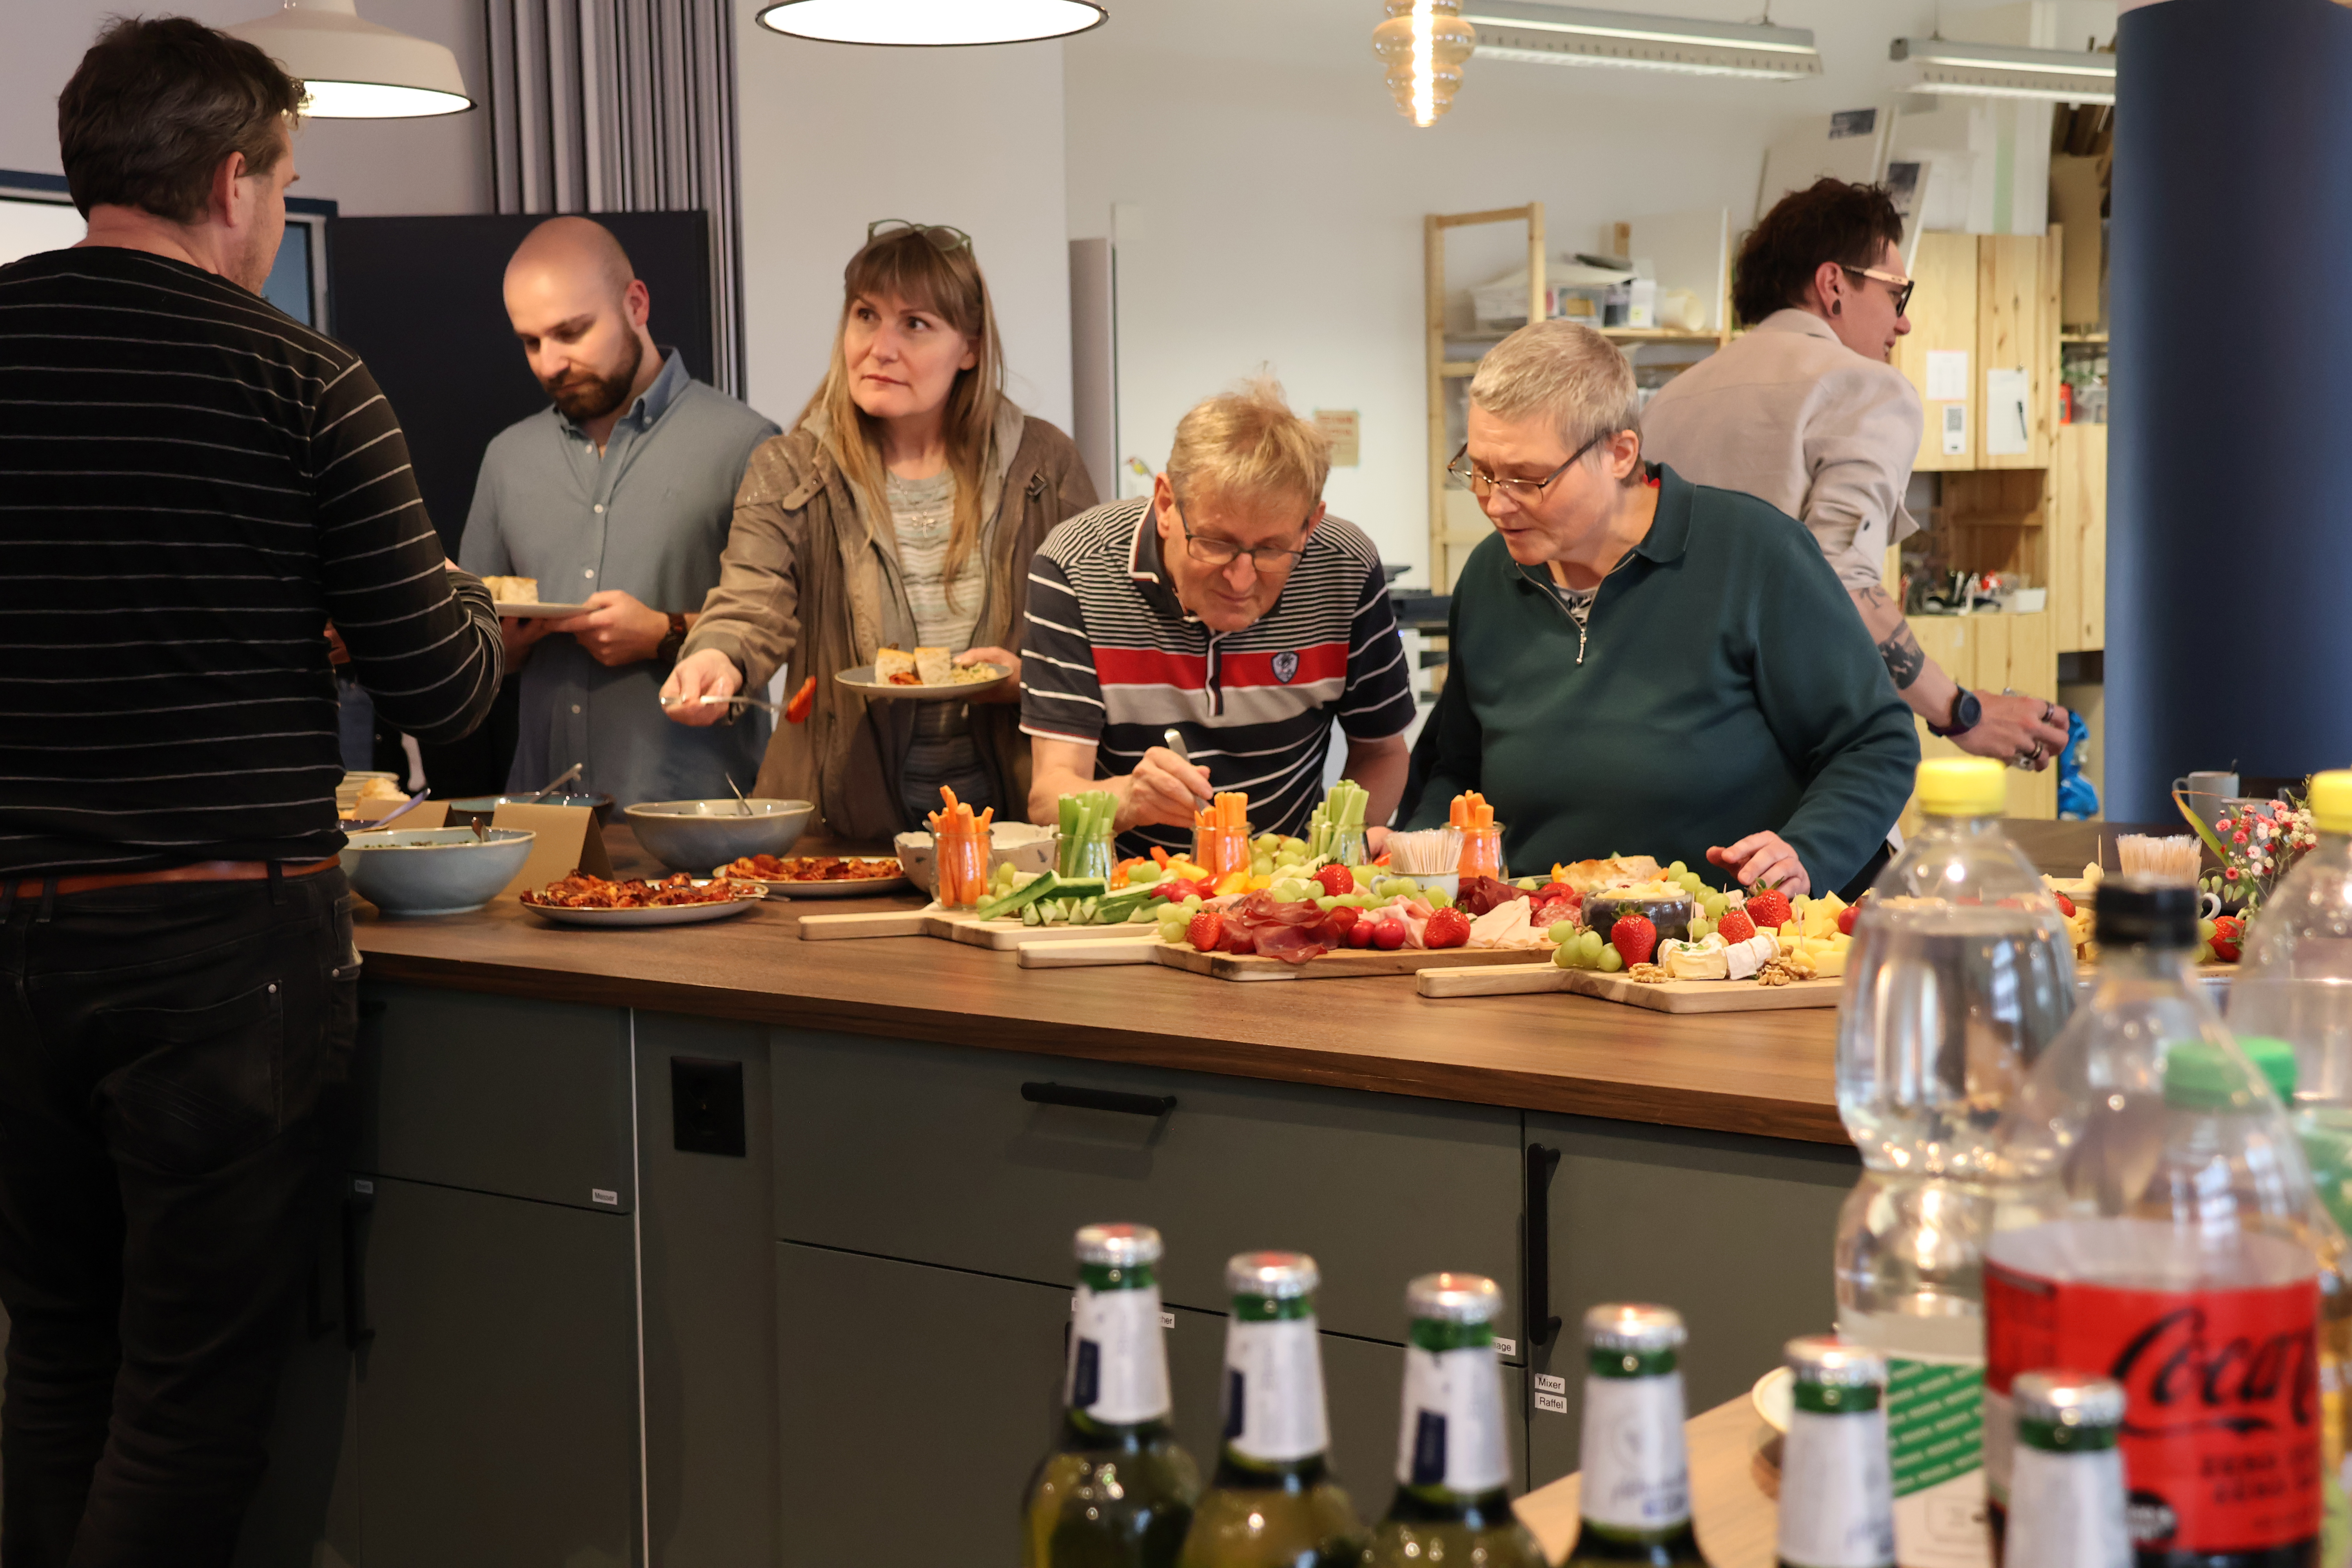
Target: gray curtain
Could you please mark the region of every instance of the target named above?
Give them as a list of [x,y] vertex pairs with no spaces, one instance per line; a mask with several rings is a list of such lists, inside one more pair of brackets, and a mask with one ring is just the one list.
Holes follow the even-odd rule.
[[524,214],[700,209],[709,216],[716,386],[739,397],[743,385],[733,5],[717,0],[484,0],[490,66],[488,91],[497,205],[501,213]]

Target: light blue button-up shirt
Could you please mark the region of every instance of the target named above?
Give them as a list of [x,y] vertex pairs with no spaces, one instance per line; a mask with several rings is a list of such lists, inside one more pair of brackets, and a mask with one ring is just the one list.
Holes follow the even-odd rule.
[[[533,576],[544,603],[578,603],[598,590],[624,590],[657,611],[694,613],[718,581],[737,490],[751,451],[780,430],[747,406],[691,378],[673,350],[656,381],[614,424],[602,454],[584,428],[552,406],[500,432],[487,450],[459,552],[460,565],[478,574]],[[671,661],[656,658],[614,668],[598,664],[571,636],[550,636],[533,647],[521,668],[520,737],[508,788],[534,791],[577,761],[584,765],[577,788],[611,795],[622,805],[647,800],[730,797],[730,779],[748,792],[753,784],[770,726],[756,713],[731,724],[695,730],[667,720],[656,700]]]

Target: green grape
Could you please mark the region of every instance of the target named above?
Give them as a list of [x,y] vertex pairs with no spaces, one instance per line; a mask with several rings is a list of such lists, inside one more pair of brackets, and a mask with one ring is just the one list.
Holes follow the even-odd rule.
[[1612,945],[1604,948],[1597,962],[1597,967],[1603,973],[1619,973],[1624,966],[1622,955]]
[[1294,837],[1286,837],[1280,839],[1280,846],[1283,850],[1293,853],[1303,858],[1307,854],[1308,846],[1306,840]]
[[2218,931],[2218,927],[2215,921],[2210,919],[2200,919],[2198,924],[2198,934],[2201,942],[2210,943]]
[[1282,843],[1281,836],[1272,833],[1259,835],[1253,842],[1253,849],[1260,855],[1271,855]]
[[1580,950],[1588,960],[1598,960],[1605,942],[1600,932],[1587,929],[1579,939]]
[[1551,961],[1557,966],[1565,969],[1571,969],[1577,967],[1575,951],[1572,945],[1563,944],[1557,948]]
[[1306,884],[1296,879],[1284,879],[1273,883],[1268,890],[1272,897],[1278,902],[1293,902],[1301,901],[1308,896]]
[[1572,921],[1561,921],[1553,923],[1548,930],[1548,937],[1554,944],[1564,948],[1573,942],[1577,929]]
[[1692,921],[1687,927],[1688,940],[1695,942],[1703,941],[1712,932],[1714,928],[1708,921],[1702,918]]
[[1719,893],[1713,893],[1705,898],[1701,906],[1708,921],[1719,922],[1728,909],[1728,898]]
[[1668,877],[1678,881],[1687,874],[1688,868],[1685,862],[1678,859],[1671,863],[1668,868]]
[[1187,895],[1181,906],[1187,912],[1195,912],[1203,906],[1202,897],[1197,893]]
[[1432,889],[1426,894],[1426,900],[1433,910],[1453,907],[1453,897],[1442,889]]
[[1339,905],[1338,896],[1327,895],[1316,896],[1314,901],[1319,910],[1328,912]]

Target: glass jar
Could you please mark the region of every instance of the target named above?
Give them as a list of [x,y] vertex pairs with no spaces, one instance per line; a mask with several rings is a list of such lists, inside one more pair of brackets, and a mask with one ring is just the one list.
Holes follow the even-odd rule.
[[970,828],[944,826],[933,834],[936,862],[935,901],[943,909],[970,908],[987,898],[992,839],[989,826],[975,824]]
[[1107,831],[1099,834],[1057,837],[1057,873],[1064,878],[1097,878],[1108,881],[1117,862],[1112,834]]
[[1500,879],[1504,873],[1501,854],[1502,828],[1500,825],[1465,827],[1456,874],[1461,878],[1484,877]]
[[1248,873],[1251,866],[1251,842],[1245,826],[1208,826],[1196,828],[1193,860],[1208,872],[1212,881],[1218,880],[1234,872]]

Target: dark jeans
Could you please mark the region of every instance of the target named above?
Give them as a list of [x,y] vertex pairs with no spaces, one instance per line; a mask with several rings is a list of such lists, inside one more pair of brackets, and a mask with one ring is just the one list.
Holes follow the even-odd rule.
[[0,1564],[12,1568],[226,1565],[261,1476],[278,1373],[291,1342],[293,1314],[347,1149],[358,967],[342,873],[332,870],[278,882],[163,884],[0,900],[0,1299],[9,1316],[5,1401],[0,1415]]

